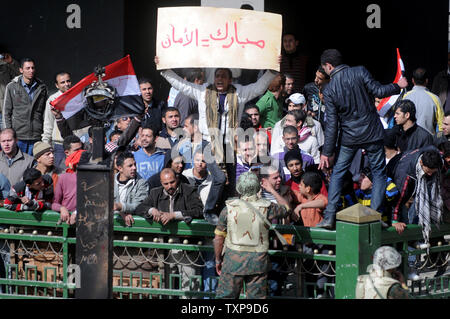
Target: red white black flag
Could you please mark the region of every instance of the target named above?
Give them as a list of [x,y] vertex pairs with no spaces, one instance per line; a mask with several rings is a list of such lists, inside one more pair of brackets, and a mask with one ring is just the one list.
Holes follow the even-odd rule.
[[[402,98],[405,92],[405,90],[401,90],[403,91],[398,95],[394,95],[383,99],[382,100],[377,107],[378,112],[380,116],[384,117],[388,111],[392,108],[397,101]],[[405,71],[404,65],[399,52],[399,50],[397,47],[397,69],[396,76],[393,83],[398,83],[398,81],[402,78]]]
[[[144,111],[144,106],[141,95],[137,78],[129,54],[127,56],[105,67],[105,74],[103,80],[116,89],[118,96],[114,108],[112,119],[126,115],[131,116],[140,114]],[[83,95],[83,90],[93,82],[97,80],[97,76],[93,73],[84,78],[70,89],[50,103],[55,108],[60,110],[65,119],[68,120],[73,117],[82,110],[85,106],[86,99]]]

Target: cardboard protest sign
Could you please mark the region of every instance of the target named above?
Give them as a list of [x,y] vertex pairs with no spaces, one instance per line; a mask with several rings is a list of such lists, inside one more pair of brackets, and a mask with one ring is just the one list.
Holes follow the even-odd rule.
[[220,67],[250,69],[270,69],[279,71],[278,57],[281,51],[282,23],[282,15],[248,10],[202,7],[171,7],[158,9],[156,54],[159,58],[158,69],[197,67]]

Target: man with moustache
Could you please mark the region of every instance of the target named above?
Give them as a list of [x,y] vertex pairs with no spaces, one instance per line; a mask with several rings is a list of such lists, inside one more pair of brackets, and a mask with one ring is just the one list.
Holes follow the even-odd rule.
[[[160,223],[166,225],[171,221],[177,222],[182,221],[189,223],[195,218],[202,218],[204,207],[196,188],[184,183],[180,183],[180,179],[176,177],[176,173],[170,168],[166,168],[161,171],[160,177],[162,186],[151,189],[148,196],[136,209],[136,214]],[[200,286],[198,282],[191,276],[196,276],[199,270],[196,266],[192,265],[192,261],[199,259],[198,252],[189,252],[186,256],[182,250],[171,250],[167,259],[170,265],[171,273],[175,272],[177,267],[178,273],[182,275],[181,282],[181,286],[183,290],[190,290],[189,284],[190,278],[192,278],[193,290],[198,290]],[[178,236],[174,241],[178,243],[181,239]]]
[[191,222],[193,218],[198,218],[202,216],[203,210],[203,204],[196,189],[189,185],[179,182],[175,172],[170,168],[166,168],[161,171],[160,176],[162,186],[152,189],[147,197],[136,209],[136,214],[152,219],[156,222],[160,222],[165,226],[170,220]]
[[288,109],[288,103],[286,103],[286,98],[293,94],[294,93],[294,84],[295,80],[293,76],[292,75],[288,73],[284,73],[283,75],[285,78],[285,84],[283,88],[282,96],[283,104],[283,115],[285,115],[287,113]]
[[165,154],[160,150],[156,147],[156,141],[158,134],[155,127],[148,126],[144,126],[140,134],[140,140],[141,148],[137,151],[133,153],[135,158],[138,172],[141,177],[146,180],[156,173],[160,172],[164,167],[164,162]]
[[450,141],[450,111],[446,111],[448,112],[445,112],[442,124],[442,131],[437,132],[435,138],[434,136],[435,142],[435,146],[439,147],[439,145],[448,141]]
[[55,158],[55,166],[59,166],[65,158],[63,143],[63,138],[59,130],[54,113],[52,111],[53,107],[49,104],[72,87],[71,75],[65,71],[61,71],[56,74],[55,79],[55,85],[58,91],[50,96],[47,100],[44,115],[44,125],[42,137],[42,141],[53,146]]
[[[173,107],[169,107],[165,109],[164,108],[162,116],[162,121],[164,124],[163,128],[159,135],[160,139],[157,142],[157,146],[164,149],[168,149],[173,147],[179,140],[180,134],[182,131],[180,125],[180,114],[179,110]],[[162,142],[162,139],[164,139],[165,143]],[[181,129],[177,131],[178,127]]]
[[294,78],[294,92],[301,92],[305,84],[305,79],[307,70],[308,56],[302,52],[302,48],[301,44],[299,40],[299,36],[293,32],[288,32],[283,33],[282,40],[282,58],[280,66],[280,72],[284,74],[287,73],[291,74]]
[[154,96],[154,89],[152,84],[150,80],[146,78],[142,78],[138,80],[142,97],[145,107],[144,117],[143,121],[149,121],[155,128],[159,132],[161,131],[162,127],[161,123],[162,111],[166,106],[165,102],[157,100]]
[[[230,69],[224,68],[216,68],[214,75],[214,83],[206,83],[199,85],[183,80],[171,70],[164,70],[160,73],[171,85],[182,93],[198,101],[199,121],[199,128],[205,139],[211,142],[218,163],[223,163],[225,152],[224,145],[232,143],[235,130],[239,125],[245,104],[264,93],[269,85],[278,72],[270,70],[266,71],[262,77],[256,82],[252,84],[244,86],[232,83],[232,73]],[[159,64],[159,59],[156,55],[154,63]]]

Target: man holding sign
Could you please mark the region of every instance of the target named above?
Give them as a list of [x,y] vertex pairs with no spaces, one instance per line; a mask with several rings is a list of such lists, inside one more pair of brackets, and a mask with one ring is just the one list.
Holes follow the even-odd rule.
[[[274,77],[278,74],[270,70],[265,73],[256,83],[245,86],[232,84],[232,79],[231,70],[227,68],[218,68],[215,72],[214,84],[208,84],[198,85],[184,80],[171,70],[166,70],[161,73],[164,78],[176,89],[182,93],[198,101],[199,109],[199,127],[205,139],[210,140],[215,147],[216,160],[221,161],[222,156],[218,156],[220,144],[215,144],[219,141],[223,141],[226,144],[233,142],[234,129],[238,127],[245,103],[264,93]],[[158,65],[158,56],[154,60]]]

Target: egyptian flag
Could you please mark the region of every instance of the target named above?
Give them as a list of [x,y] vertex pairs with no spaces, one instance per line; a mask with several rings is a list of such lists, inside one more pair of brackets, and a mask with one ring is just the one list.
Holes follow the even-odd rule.
[[[111,120],[117,119],[122,116],[135,116],[143,113],[144,107],[137,78],[129,54],[127,56],[105,67],[105,75],[102,79],[117,90],[117,96],[115,101],[113,114]],[[84,110],[86,100],[83,94],[83,90],[93,82],[99,79],[92,73],[84,78],[66,92],[50,103],[53,107],[61,111],[69,126],[73,130],[83,128],[88,123],[83,123],[86,117]]]
[[[399,95],[395,95],[382,99],[382,100],[377,107],[378,112],[381,117],[384,117],[393,107],[396,102],[401,100],[406,91],[405,89],[402,89],[400,94]],[[399,50],[397,47],[397,71],[395,79],[393,83],[398,83],[398,81],[402,78],[405,71],[404,65],[399,52]]]

